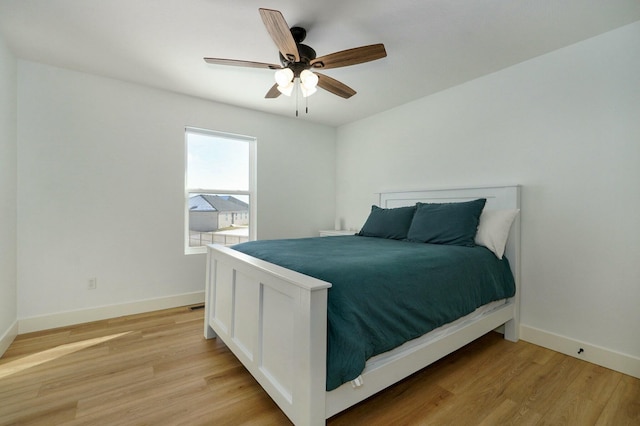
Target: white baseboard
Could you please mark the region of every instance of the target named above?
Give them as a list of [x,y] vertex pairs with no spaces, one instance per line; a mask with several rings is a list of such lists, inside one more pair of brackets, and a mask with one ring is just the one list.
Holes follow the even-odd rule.
[[203,303],[205,298],[204,291],[153,299],[139,301],[116,305],[105,306],[73,311],[64,312],[28,318],[18,319],[18,331],[20,334],[95,321],[129,315],[176,307]]
[[521,324],[520,329],[520,338],[528,342],[580,359],[638,378],[640,378],[640,358],[618,352],[605,348],[587,343]]
[[18,321],[15,321],[5,332],[0,338],[0,357],[3,355],[18,334]]
[[[0,338],[0,357],[18,334],[44,330],[140,313],[148,312],[182,306],[204,303],[204,292],[191,293],[155,299],[146,300],[117,305],[113,305],[28,318],[17,320]],[[580,359],[635,377],[640,379],[640,358],[636,357],[532,327],[520,324],[520,338],[525,341]]]

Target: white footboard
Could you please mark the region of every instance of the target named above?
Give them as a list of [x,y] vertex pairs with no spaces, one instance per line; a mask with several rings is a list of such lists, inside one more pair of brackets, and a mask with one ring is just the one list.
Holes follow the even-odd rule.
[[205,315],[205,338],[219,336],[290,419],[296,424],[302,425],[325,424],[326,334],[327,290],[331,284],[290,270],[273,265],[220,245],[210,245],[208,249]]

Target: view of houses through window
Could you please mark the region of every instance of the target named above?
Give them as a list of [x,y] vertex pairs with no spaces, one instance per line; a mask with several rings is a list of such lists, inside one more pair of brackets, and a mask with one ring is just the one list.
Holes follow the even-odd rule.
[[231,245],[254,239],[255,228],[251,202],[254,197],[252,180],[254,175],[255,139],[250,137],[234,135],[193,128],[186,128],[186,158],[185,227],[186,253],[199,253],[204,251],[207,244],[216,243],[226,245]]

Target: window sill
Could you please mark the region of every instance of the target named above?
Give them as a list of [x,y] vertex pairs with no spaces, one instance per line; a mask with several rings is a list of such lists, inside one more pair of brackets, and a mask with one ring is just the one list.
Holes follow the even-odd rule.
[[187,247],[186,246],[184,255],[202,254],[206,254],[207,250],[206,246],[203,246],[199,247]]

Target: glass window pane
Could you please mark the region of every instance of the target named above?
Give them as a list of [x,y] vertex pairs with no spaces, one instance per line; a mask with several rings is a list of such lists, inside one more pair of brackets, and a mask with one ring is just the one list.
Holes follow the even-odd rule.
[[249,142],[193,132],[187,132],[187,188],[202,188],[244,191],[249,191]]
[[213,243],[228,245],[249,241],[249,195],[242,195],[189,193],[189,247],[198,247]]
[[250,201],[254,195],[255,157],[255,138],[245,136],[220,133],[203,129],[185,128],[186,166],[185,215],[185,254],[205,253],[207,244],[233,245],[255,238],[255,205],[250,206]]

